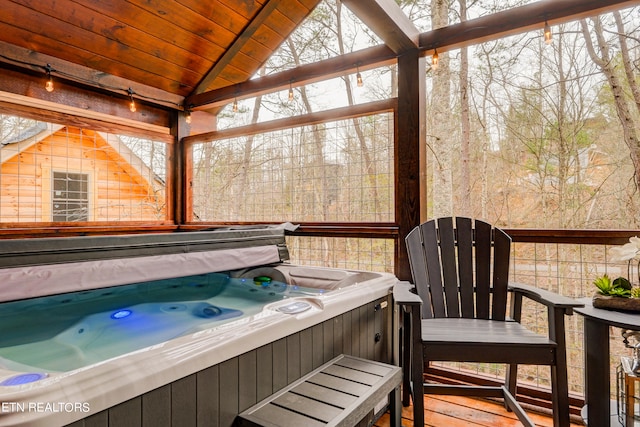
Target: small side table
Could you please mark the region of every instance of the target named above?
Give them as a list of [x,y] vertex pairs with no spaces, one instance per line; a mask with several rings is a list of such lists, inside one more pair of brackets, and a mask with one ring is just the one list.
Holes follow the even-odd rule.
[[621,426],[617,418],[617,414],[611,412],[610,387],[610,363],[609,326],[632,330],[640,330],[640,315],[628,313],[595,308],[592,305],[591,298],[584,298],[579,301],[585,304],[584,307],[573,309],[584,317],[585,382],[585,395],[586,405],[583,409],[583,417],[588,426],[598,427]]

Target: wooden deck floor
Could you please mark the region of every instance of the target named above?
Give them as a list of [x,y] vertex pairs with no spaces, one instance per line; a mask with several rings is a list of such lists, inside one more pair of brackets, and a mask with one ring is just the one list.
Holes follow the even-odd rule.
[[[522,426],[513,413],[507,412],[501,403],[482,399],[453,396],[425,396],[425,427],[513,427]],[[530,418],[538,427],[553,427],[552,420],[549,416],[527,411]],[[402,417],[402,423],[403,427],[413,426],[413,407],[403,408]],[[374,425],[377,427],[390,427],[388,412]],[[582,422],[576,421],[570,426],[575,427],[583,426]]]

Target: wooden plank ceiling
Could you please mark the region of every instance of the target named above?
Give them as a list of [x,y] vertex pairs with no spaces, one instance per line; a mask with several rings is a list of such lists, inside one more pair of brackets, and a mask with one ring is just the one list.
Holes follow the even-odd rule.
[[[541,27],[545,21],[554,24],[640,3],[636,0],[544,0],[421,34],[403,13],[395,0],[342,0],[345,4],[384,41],[385,45],[331,59],[320,64],[312,64],[256,80],[250,80],[269,57],[318,4],[320,0],[3,0],[0,9],[0,71],[6,70],[0,81],[0,90],[37,97],[37,90],[22,82],[16,83],[15,71],[31,75],[32,84],[43,78],[46,64],[52,64],[54,78],[123,95],[129,87],[140,97],[154,103],[174,108],[188,107],[217,108],[231,99],[283,88],[292,84],[301,85],[335,74],[350,72],[358,66],[363,69],[393,60],[407,51],[417,49],[425,56],[437,49],[443,51]],[[60,94],[56,101],[84,108],[84,100]]]
[[112,81],[114,75],[121,85],[128,84],[133,88],[145,86],[173,95],[177,99],[247,81],[321,0],[111,0],[107,1],[69,0],[44,1],[40,0],[3,0],[0,15],[0,62],[29,66],[34,70],[36,63],[45,66],[48,62],[62,77],[78,75],[74,65],[99,72],[84,76],[82,83],[101,87],[101,79]]

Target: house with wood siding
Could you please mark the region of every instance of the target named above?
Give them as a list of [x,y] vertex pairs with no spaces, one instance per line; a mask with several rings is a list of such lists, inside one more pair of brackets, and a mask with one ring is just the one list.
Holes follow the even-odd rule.
[[129,221],[161,220],[165,218],[165,185],[162,179],[118,136],[76,127],[40,123],[2,142],[0,146],[0,217],[2,222]]

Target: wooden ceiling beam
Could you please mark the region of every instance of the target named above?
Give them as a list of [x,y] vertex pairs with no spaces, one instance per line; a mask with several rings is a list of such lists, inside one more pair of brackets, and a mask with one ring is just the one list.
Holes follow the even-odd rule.
[[410,20],[394,0],[342,0],[342,2],[392,50],[399,55],[410,50],[418,48],[419,36],[419,31]]
[[101,120],[105,123],[110,122],[124,124],[129,127],[151,130],[168,134],[170,123],[170,114],[168,108],[136,100],[137,111],[132,113],[129,109],[129,100],[124,93],[117,95],[97,91],[92,88],[82,87],[54,77],[54,91],[50,92],[45,90],[46,76],[40,71],[34,73],[21,68],[0,63],[0,101],[16,104],[10,111],[16,112],[21,111],[19,105],[41,110],[44,118],[50,114],[55,117],[60,114],[85,118]]
[[259,134],[267,132],[301,126],[309,126],[333,120],[339,120],[365,116],[377,113],[393,111],[396,108],[397,102],[395,98],[376,101],[366,103],[309,113],[301,116],[297,116],[289,117],[237,127],[184,137],[182,141],[186,146],[194,143]]
[[99,71],[77,64],[0,41],[0,63],[4,63],[11,67],[17,67],[25,69],[29,73],[42,73],[43,82],[46,76],[45,71],[46,64],[50,64],[54,70],[52,74],[54,81],[64,81],[71,85],[78,84],[87,87],[93,87],[122,96],[131,87],[135,93],[134,97],[142,99],[154,104],[177,109],[182,103],[184,97],[163,90]]
[[357,70],[364,70],[394,63],[397,55],[386,46],[380,45],[325,60],[320,62],[309,64],[268,76],[249,80],[245,82],[215,90],[187,97],[184,103],[185,107],[193,110],[198,109],[209,109],[226,105],[231,100],[257,96],[289,88],[290,85],[296,87],[344,75]]
[[419,38],[421,51],[425,54],[432,54],[434,50],[445,51],[493,40],[537,29],[543,30],[545,21],[552,25],[575,20],[633,6],[640,4],[638,0],[631,1],[627,0],[544,0],[485,16],[420,34]]
[[252,37],[271,16],[281,3],[281,0],[269,0],[261,9],[256,16],[252,19],[248,25],[214,65],[204,76],[192,92],[192,95],[203,93],[220,74],[232,61],[235,56],[240,53],[245,44],[252,39]]

